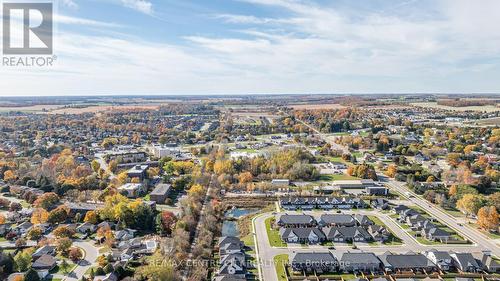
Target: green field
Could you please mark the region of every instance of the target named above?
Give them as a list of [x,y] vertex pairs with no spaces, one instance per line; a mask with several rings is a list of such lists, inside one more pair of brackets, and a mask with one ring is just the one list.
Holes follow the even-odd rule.
[[348,174],[323,174],[322,176],[321,174],[319,180],[322,181],[327,181],[344,180],[352,180],[359,179],[359,178],[347,175]]
[[272,228],[272,225],[274,221],[274,217],[270,217],[265,220],[266,229],[268,238],[270,243],[272,247],[285,247],[288,245],[282,241],[278,231]]

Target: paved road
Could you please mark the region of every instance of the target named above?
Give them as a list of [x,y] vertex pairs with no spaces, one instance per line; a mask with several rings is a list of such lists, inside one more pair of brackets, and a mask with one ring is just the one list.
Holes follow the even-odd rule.
[[383,176],[381,180],[386,181],[388,186],[404,195],[409,193],[408,200],[414,204],[425,210],[434,217],[447,225],[463,236],[476,243],[481,248],[485,250],[490,250],[495,256],[500,256],[500,247],[491,239],[476,229],[474,229],[466,225],[459,225],[456,218],[445,212],[438,207],[428,202],[407,188],[405,183],[398,182]]
[[[476,243],[483,249],[489,250],[498,257],[500,257],[500,248],[496,241],[491,239],[487,236],[476,229],[470,227],[465,225],[461,226],[458,223],[456,218],[446,213],[438,207],[431,204],[418,196],[407,188],[405,183],[398,182],[379,174],[379,178],[383,181],[386,181],[388,185],[402,194],[406,194],[406,192],[410,192],[413,196],[409,200],[414,204],[428,211],[433,216],[443,222],[463,236]],[[320,132],[310,125],[300,120],[299,121],[308,127],[321,137],[324,141],[331,143],[333,147],[347,151],[346,147],[337,144],[328,136]]]
[[80,240],[76,240],[73,242],[73,246],[83,249],[85,252],[85,258],[80,261],[75,269],[71,272],[68,275],[64,280],[71,281],[79,281],[90,267],[95,266],[95,263],[99,254],[98,249],[94,246],[92,242]]
[[[335,243],[335,249],[330,251],[339,259],[344,252],[372,252],[378,255],[382,254],[387,251],[395,253],[406,253],[410,251],[421,252],[432,249],[461,252],[479,252],[485,249],[483,245],[455,245],[451,244],[445,245],[424,245],[419,243],[410,235],[391,219],[388,214],[382,214],[376,211],[361,211],[357,213],[372,215],[377,215],[381,220],[388,227],[398,236],[403,240],[403,245],[371,245],[364,243],[356,243],[357,249],[353,249],[351,245],[340,243]],[[258,262],[262,276],[261,280],[270,281],[278,281],[277,275],[273,260],[276,255],[285,254],[289,255],[300,252],[323,251],[329,251],[328,247],[319,245],[310,245],[306,247],[299,245],[290,244],[286,247],[272,247],[269,242],[265,224],[265,220],[273,215],[270,213],[266,213],[255,218],[254,223],[254,229],[256,236],[257,255],[259,256]],[[322,212],[311,212],[312,215],[319,216]],[[352,213],[349,210],[344,213]]]

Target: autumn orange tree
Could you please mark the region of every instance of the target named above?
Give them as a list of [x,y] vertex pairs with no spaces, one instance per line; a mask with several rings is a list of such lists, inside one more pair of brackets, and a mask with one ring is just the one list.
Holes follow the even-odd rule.
[[49,214],[45,209],[41,208],[36,208],[33,212],[31,216],[31,223],[35,224],[39,224],[47,222]]
[[388,177],[394,178],[397,172],[397,166],[393,164],[389,165],[385,173]]
[[482,206],[483,204],[483,197],[479,195],[475,194],[466,194],[459,200],[458,200],[456,204],[457,208],[467,215],[471,215],[476,214]]
[[480,208],[477,215],[477,224],[482,228],[489,231],[498,231],[499,225],[499,215],[495,207],[493,206],[486,206],[481,208]]

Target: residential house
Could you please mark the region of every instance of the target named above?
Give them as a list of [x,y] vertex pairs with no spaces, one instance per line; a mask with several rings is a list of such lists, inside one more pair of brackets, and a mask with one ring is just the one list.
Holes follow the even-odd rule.
[[436,269],[436,265],[425,256],[421,254],[416,254],[412,252],[405,254],[394,254],[390,252],[386,252],[379,257],[382,262],[384,269],[388,272],[403,271],[407,271],[418,270],[422,271],[424,270],[428,272],[432,271]]
[[115,231],[114,235],[116,240],[119,241],[124,241],[129,240],[135,237],[135,232],[136,234],[137,230],[131,229],[125,229],[121,230]]
[[325,234],[328,241],[339,242],[365,242],[373,240],[371,236],[363,227],[355,226],[349,227],[330,227],[322,228]]
[[312,200],[304,198],[298,197],[296,198],[288,198],[280,200],[281,207],[286,210],[300,210],[298,209],[305,210],[310,210],[314,208],[315,204]]
[[219,250],[219,254],[222,258],[222,256],[231,254],[235,253],[239,253],[243,251],[243,244],[239,238],[231,236],[224,236],[226,237],[221,237],[219,240],[218,246]]
[[118,191],[129,198],[134,198],[139,197],[146,192],[144,185],[140,183],[127,183],[117,188]]
[[374,225],[369,225],[366,229],[374,241],[381,242],[387,241],[390,237],[391,236],[391,232],[386,229],[385,227],[378,225],[372,224]]
[[147,178],[147,171],[149,167],[148,165],[135,165],[135,166],[128,170],[127,172],[127,176],[130,178],[137,178],[141,181],[142,181]]
[[374,195],[385,196],[389,194],[389,189],[383,186],[367,186],[369,187],[365,187],[365,190],[366,194],[370,195]]
[[330,210],[334,208],[335,206],[332,201],[329,197],[320,197],[316,198],[316,207],[319,209],[326,210]]
[[229,254],[221,258],[221,263],[220,267],[218,271],[218,275],[228,275],[241,277],[245,277],[246,271],[246,269],[245,254],[240,252],[241,253],[235,253]]
[[161,183],[161,184],[156,185],[155,189],[150,193],[150,200],[155,202],[159,204],[164,204],[167,198],[171,188],[171,185],[169,184],[165,184]]
[[35,260],[39,258],[43,255],[47,255],[54,256],[56,253],[56,247],[54,246],[46,245],[39,248],[32,254],[32,258]]
[[428,229],[424,227],[421,231],[421,232],[422,237],[424,237],[428,240],[433,241],[439,241],[443,243],[447,243],[448,241],[452,239],[452,235],[448,232],[440,228],[436,227],[433,227]]
[[325,235],[320,229],[313,227],[291,228],[285,228],[281,227],[279,231],[282,240],[288,243],[303,243],[314,244],[322,242],[326,239]]
[[370,204],[374,209],[385,210],[389,209],[389,201],[383,198],[378,198],[371,200]]
[[435,264],[442,270],[447,271],[453,266],[453,261],[450,255],[447,251],[438,251],[433,249],[425,252],[426,257]]
[[374,272],[379,270],[381,262],[380,261],[375,254],[371,253],[350,253],[348,252],[343,254],[341,258],[339,263],[340,265],[340,269],[345,272]]
[[277,225],[283,227],[311,227],[316,225],[317,223],[313,216],[307,215],[292,215],[284,214],[277,217],[276,221]]
[[48,275],[49,271],[51,270],[57,265],[55,257],[54,257],[50,255],[42,255],[32,263],[32,268],[37,271],[38,275],[42,278],[43,278]]
[[25,235],[33,226],[34,225],[30,222],[24,222],[22,223],[17,225],[16,227],[12,228],[12,231],[18,235]]
[[289,263],[294,271],[300,271],[322,273],[337,272],[338,262],[331,252],[311,252],[303,253],[297,253],[290,255],[289,259]]
[[399,205],[395,206],[392,210],[395,214],[401,215],[404,211],[410,209],[408,206],[404,205]]
[[66,202],[65,205],[69,208],[70,212],[69,214],[72,218],[73,217],[78,213],[80,213],[82,217],[84,217],[88,211],[95,211],[103,206],[103,204],[86,203],[74,202]]
[[449,255],[453,258],[453,262],[456,268],[463,272],[477,272],[481,270],[482,269],[474,257],[471,253],[452,253]]
[[359,226],[366,226],[373,225],[374,223],[368,216],[364,215],[356,214],[355,217],[356,221]]
[[0,236],[5,236],[9,231],[10,233],[11,229],[12,223],[3,223],[5,224],[0,224]]
[[478,259],[481,263],[483,270],[487,271],[491,273],[500,273],[500,261],[492,257],[490,253],[484,253],[484,252],[479,255]]
[[355,226],[356,222],[353,216],[345,214],[322,214],[319,221],[318,222],[319,225],[324,227],[326,226],[330,227],[331,226]]
[[97,226],[88,222],[85,222],[81,224],[76,228],[76,231],[82,234],[90,234],[94,233],[97,229]]

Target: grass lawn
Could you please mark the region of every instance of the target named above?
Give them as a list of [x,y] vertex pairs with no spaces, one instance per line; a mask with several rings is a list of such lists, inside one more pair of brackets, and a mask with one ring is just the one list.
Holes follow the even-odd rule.
[[20,203],[23,208],[30,208],[31,206],[30,204],[23,200],[21,200]]
[[65,275],[75,269],[77,265],[72,262],[68,260],[67,259],[68,265],[66,269],[67,270],[63,270],[60,266],[61,265],[56,265],[56,266],[51,272],[51,274],[54,274]]
[[408,233],[416,238],[417,241],[424,245],[435,245],[458,244],[470,244],[471,242],[461,237],[458,233],[427,213],[425,210],[417,206],[410,207],[420,213],[424,217],[433,220],[433,224],[451,234],[455,241],[449,241],[449,243],[444,243],[437,241],[431,241],[426,239],[422,237],[415,237],[417,233],[409,230],[410,228],[409,226],[403,223],[399,223]]
[[4,237],[0,237],[0,242],[4,242],[7,241]]
[[446,212],[454,217],[462,218],[466,216],[461,212],[457,210],[447,209],[442,209]]
[[274,230],[271,226],[274,221],[274,217],[270,217],[265,220],[266,229],[268,238],[271,246],[276,247],[285,247],[288,245],[282,241],[278,230]]
[[337,132],[335,133],[330,134],[333,136],[347,136],[351,134],[352,133],[346,132]]
[[241,238],[241,240],[246,246],[251,247],[255,246],[254,241],[253,233],[252,235],[251,233]]
[[359,178],[347,175],[348,174],[323,174],[322,176],[321,174],[319,180],[322,181],[327,181],[344,180],[352,180],[359,179]]
[[416,240],[420,243],[424,245],[440,245],[445,244],[438,241],[431,241],[426,239],[422,237],[416,237]]
[[100,253],[98,254],[108,253],[106,252],[111,252],[111,248],[107,246],[106,246],[99,248],[98,252]]
[[383,223],[378,217],[374,216],[368,216],[370,220],[371,220],[377,225],[382,226],[388,230],[391,234],[391,237],[385,242],[382,244],[389,245],[402,245],[402,241],[399,237],[394,234],[392,230]]
[[287,254],[282,254],[274,257],[274,263],[276,268],[278,280],[281,281],[287,281],[288,279],[286,275],[287,275],[285,269],[285,264],[289,262],[288,261],[289,258]]
[[[489,237],[489,238],[494,239],[500,239],[500,234],[498,233],[493,233],[480,228],[477,224],[469,224],[481,232]],[[1,239],[0,237],[0,241],[2,241]]]

